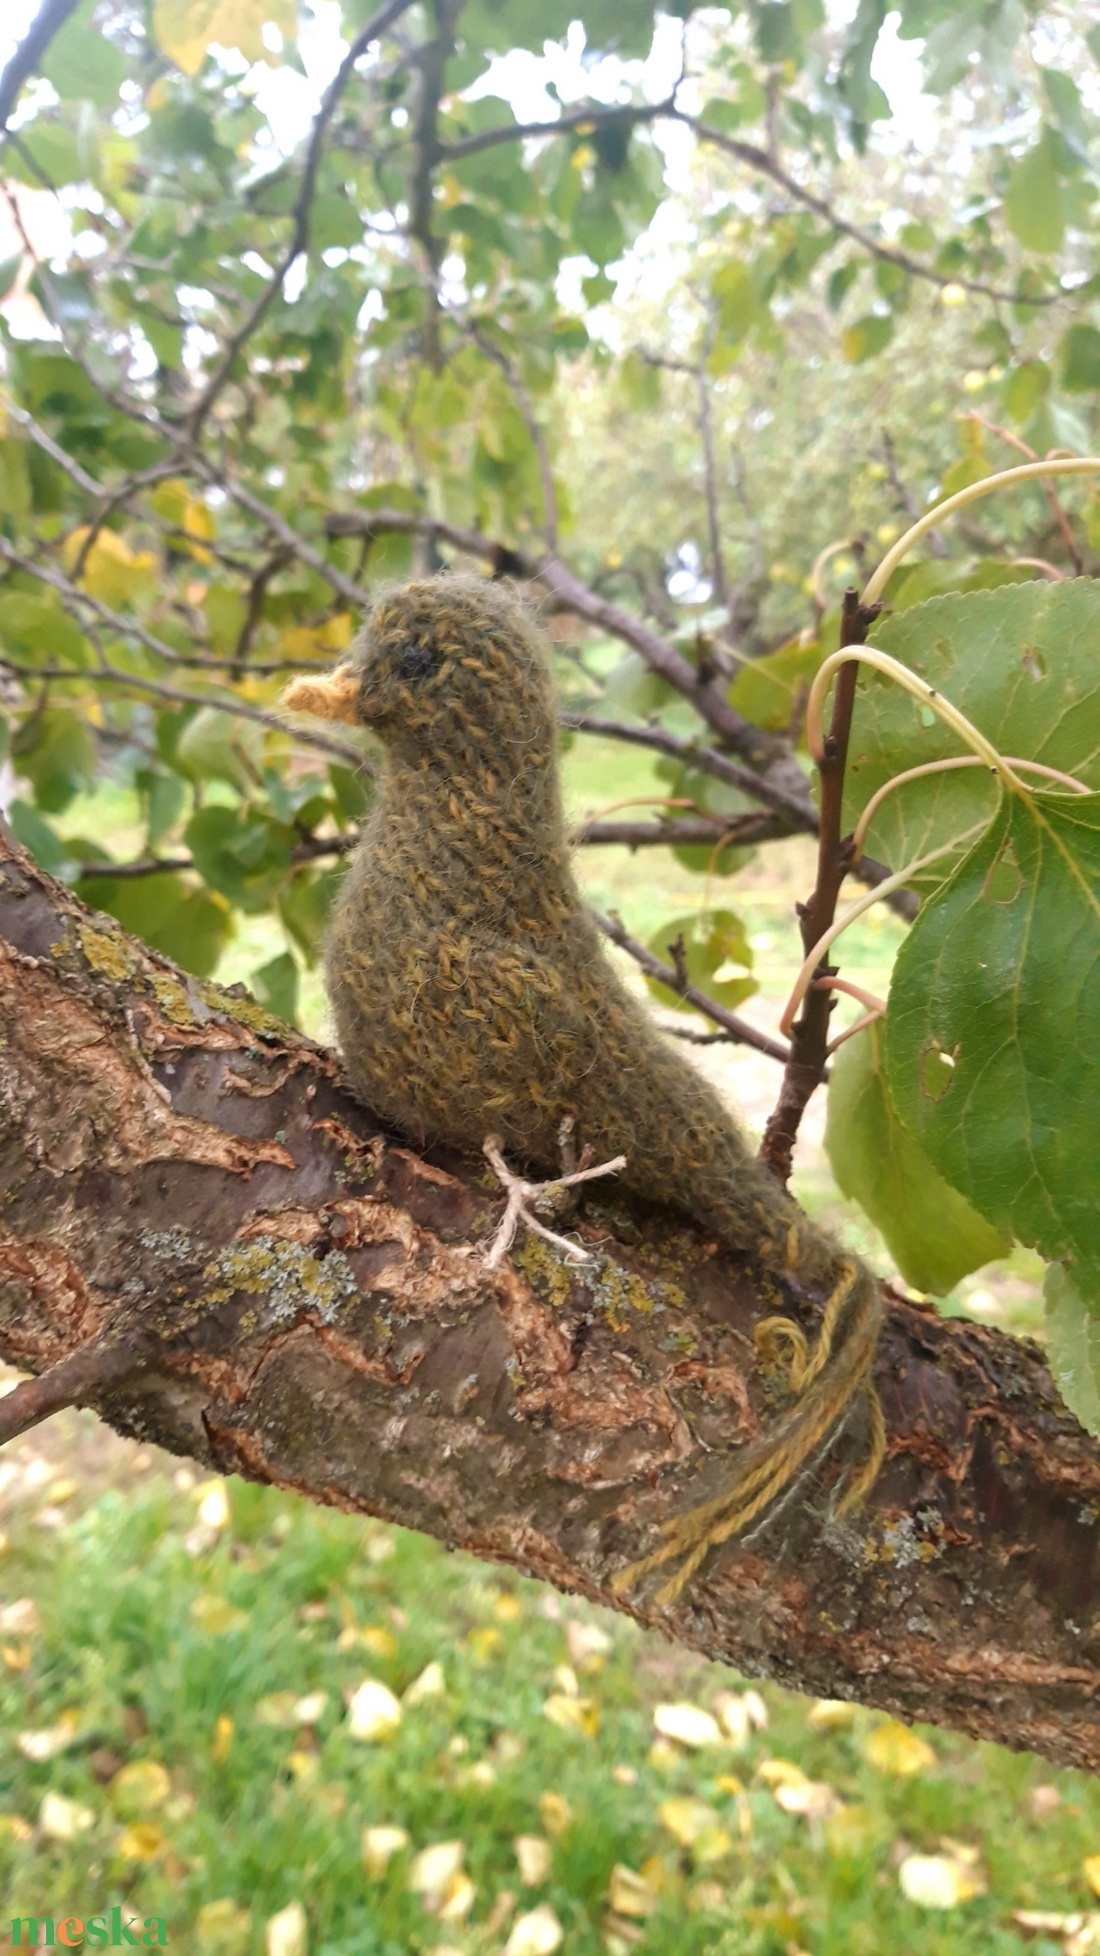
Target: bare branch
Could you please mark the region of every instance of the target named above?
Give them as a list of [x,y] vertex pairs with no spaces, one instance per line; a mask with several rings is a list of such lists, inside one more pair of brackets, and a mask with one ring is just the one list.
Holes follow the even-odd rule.
[[714,146],[780,185],[794,200],[817,215],[837,233],[850,238],[873,257],[941,288],[952,285],[1000,302],[1041,308],[1056,303],[1061,293],[1036,294],[1020,291],[1010,291],[955,273],[942,273],[910,255],[883,244],[843,216],[827,201],[800,185],[768,150],[725,134],[679,108],[674,94],[656,105],[590,106],[569,112],[554,121],[503,125],[440,147],[440,160],[454,160],[500,144],[538,137],[552,138],[577,130],[584,132],[614,123],[644,123],[664,119],[676,120],[691,128],[699,140]]
[[701,141],[711,144],[780,185],[797,203],[812,211],[838,233],[852,239],[860,248],[879,261],[893,264],[910,275],[940,287],[955,286],[990,299],[1010,304],[1039,308],[1051,305],[1064,295],[1058,292],[1037,295],[1021,291],[1010,291],[955,273],[941,273],[904,252],[882,244],[859,226],[842,217],[829,202],[802,186],[764,149],[718,130],[674,106],[668,113],[674,119],[691,128]]
[[34,73],[53,38],[75,10],[80,0],[43,0],[42,6],[0,76],[0,131],[5,132],[24,84]]
[[618,918],[593,909],[592,914],[599,928],[611,941],[627,952],[646,974],[666,986],[721,1028],[737,1043],[747,1045],[782,1063],[787,1061],[788,1049],[741,1017],[725,1009],[692,984],[683,982],[672,965],[667,964],[629,934]]
[[[798,912],[804,949],[808,955],[834,919],[839,892],[852,862],[851,840],[841,833],[844,779],[858,671],[857,661],[849,660],[837,672],[831,725],[819,767],[821,803],[817,874],[814,891]],[[794,1145],[805,1106],[825,1076],[833,998],[828,987],[811,985],[791,1034],[790,1050],[777,1103],[767,1123],[760,1153],[779,1181],[785,1184],[790,1176]],[[845,593],[840,626],[840,647],[861,645],[881,606],[862,606],[854,586]],[[815,975],[820,978],[834,976],[833,968],[822,961]]]
[[325,138],[336,110],[357,65],[371,44],[377,41],[412,4],[414,0],[386,0],[355,37],[323,97],[310,134],[300,190],[294,207],[292,236],[270,278],[239,327],[228,339],[221,361],[189,415],[187,424],[190,441],[197,442],[207,416],[232,374],[238,354],[256,330],[282,288],[286,275],[301,253],[308,249],[310,212]]
[[453,162],[501,144],[542,137],[553,138],[573,132],[587,134],[597,127],[642,125],[674,114],[675,98],[674,93],[656,104],[607,106],[588,104],[566,111],[554,120],[502,125],[439,145],[439,161]]
[[726,847],[745,847],[780,838],[792,832],[782,818],[762,811],[738,816],[725,817],[704,815],[652,822],[615,821],[595,819],[578,826],[571,840],[578,846],[622,845],[632,850],[640,847],[700,845],[712,847],[718,857]]

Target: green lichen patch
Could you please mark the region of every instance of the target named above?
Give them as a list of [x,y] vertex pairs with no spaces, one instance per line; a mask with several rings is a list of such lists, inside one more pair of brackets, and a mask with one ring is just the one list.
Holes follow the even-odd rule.
[[206,1005],[218,1013],[245,1026],[265,1037],[288,1043],[294,1042],[293,1030],[283,1021],[265,1009],[253,997],[234,995],[231,999],[217,986],[209,982],[198,984],[198,989]]
[[90,969],[117,982],[125,982],[133,976],[133,965],[122,934],[99,929],[82,921],[78,927],[81,949],[86,963]]
[[360,1289],[345,1255],[334,1249],[321,1261],[301,1245],[265,1235],[222,1251],[208,1263],[203,1273],[197,1307],[222,1305],[240,1293],[263,1295],[267,1305],[263,1314],[268,1322],[279,1322],[304,1314],[316,1316],[326,1323],[336,1322],[342,1310],[360,1296]]

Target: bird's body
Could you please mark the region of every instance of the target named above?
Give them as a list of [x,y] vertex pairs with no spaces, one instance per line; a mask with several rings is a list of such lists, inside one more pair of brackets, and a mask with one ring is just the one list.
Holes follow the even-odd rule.
[[[809,1222],[749,1149],[726,1105],[618,979],[573,879],[558,776],[556,711],[548,663],[529,613],[506,589],[471,578],[448,577],[414,584],[381,599],[345,679],[342,699],[381,734],[386,751],[376,799],[338,898],[329,934],[326,973],[338,1039],[353,1086],[363,1100],[415,1140],[479,1149],[491,1131],[522,1164],[552,1176],[557,1170],[563,1120],[598,1161],[624,1155],[623,1186],[688,1213],[767,1272],[829,1294],[824,1336],[800,1362],[807,1390],[763,1441],[737,1451],[734,1489],[710,1504],[705,1541],[696,1527],[651,1561],[680,1556],[694,1569],[710,1542],[723,1539],[770,1502],[832,1428],[866,1374],[878,1329],[877,1284]],[[319,708],[317,688],[307,681],[290,703]]]

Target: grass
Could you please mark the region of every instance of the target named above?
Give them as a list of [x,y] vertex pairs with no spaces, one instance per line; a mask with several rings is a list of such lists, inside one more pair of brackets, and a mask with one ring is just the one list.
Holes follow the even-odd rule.
[[[298,1900],[306,1913],[310,1951],[346,1956],[501,1951],[522,1914],[549,1908],[571,1956],[642,1949],[677,1956],[865,1956],[915,1949],[933,1956],[1021,1951],[1013,1910],[1088,1908],[1084,1859],[1100,1847],[1100,1786],[1026,1758],[929,1731],[924,1746],[876,1713],[811,1703],[767,1685],[745,1700],[742,1680],[609,1615],[404,1532],[311,1508],[277,1491],[204,1482],[143,1450],[103,1439],[95,1487],[64,1480],[65,1441],[54,1434],[45,1456],[28,1438],[8,1461],[0,1632],[0,1888],[9,1914],[93,1915],[118,1903],[140,1919],[163,1916],[175,1948],[261,1951],[266,1921]],[[369,1676],[400,1698],[434,1664],[440,1689],[404,1707],[398,1729],[376,1741],[353,1736],[346,1702]],[[912,1853],[931,1854],[986,1891],[935,1912],[905,1898],[898,1871]],[[693,1748],[655,1734],[654,1710],[669,1703],[725,1712],[735,1736]],[[430,1907],[410,1886],[416,1854],[438,1842],[462,1843],[462,1869]],[[383,1871],[365,1865],[363,1830],[387,1825],[408,1836]],[[545,1844],[532,1886],[522,1885],[514,1842],[525,1835]],[[70,1742],[46,1760],[26,1757],[26,1734],[60,1734]],[[82,1414],[69,1419],[71,1445],[95,1431]],[[779,1804],[784,1780],[796,1789],[791,1812]]]

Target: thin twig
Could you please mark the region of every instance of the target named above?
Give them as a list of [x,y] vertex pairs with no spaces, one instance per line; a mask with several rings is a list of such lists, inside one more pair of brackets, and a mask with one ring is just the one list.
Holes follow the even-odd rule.
[[613,942],[628,953],[643,971],[678,994],[704,1016],[723,1029],[737,1043],[747,1045],[782,1063],[787,1061],[789,1049],[734,1013],[728,1011],[692,984],[682,985],[674,968],[657,957],[645,946],[630,936],[618,918],[592,909],[592,915],[599,928]]
[[747,847],[774,840],[790,834],[790,827],[780,818],[762,811],[731,817],[710,816],[684,817],[655,822],[595,820],[582,824],[573,832],[572,841],[575,846],[623,846],[631,850],[655,846],[710,846],[718,852],[727,847]]
[[[1053,519],[1060,533],[1075,574],[1081,576],[1084,566],[1084,561],[1075,541],[1068,517],[1052,482],[1048,479],[1043,484]],[[1038,460],[1037,453],[1019,436],[975,410],[971,410],[959,419],[967,419],[984,428],[1031,461]],[[1036,560],[1015,560],[1031,562]]]
[[35,1377],[21,1382],[0,1400],[0,1445],[7,1443],[61,1409],[81,1403],[94,1390],[137,1371],[147,1363],[148,1355],[134,1337],[124,1339],[114,1330],[100,1339],[95,1339]]
[[324,94],[310,134],[300,190],[294,206],[292,235],[269,279],[239,327],[228,339],[220,362],[188,416],[188,433],[192,443],[197,442],[206,418],[231,375],[238,355],[260,324],[285,283],[285,277],[299,256],[308,249],[310,213],[324,141],[335,111],[360,59],[372,43],[378,40],[412,4],[414,0],[386,0],[355,37]]
[[[850,848],[841,837],[844,777],[858,669],[854,659],[840,666],[836,679],[831,726],[818,767],[820,786],[820,819],[816,886],[806,904],[798,906],[803,949],[808,954],[833,922],[840,890],[850,865]],[[789,1181],[795,1141],[806,1105],[825,1075],[832,997],[826,988],[811,987],[791,1031],[791,1042],[777,1103],[766,1125],[760,1155],[783,1185]],[[853,586],[844,595],[840,628],[840,647],[862,644],[880,606],[863,606]],[[832,967],[821,963],[817,976],[833,976]]]

